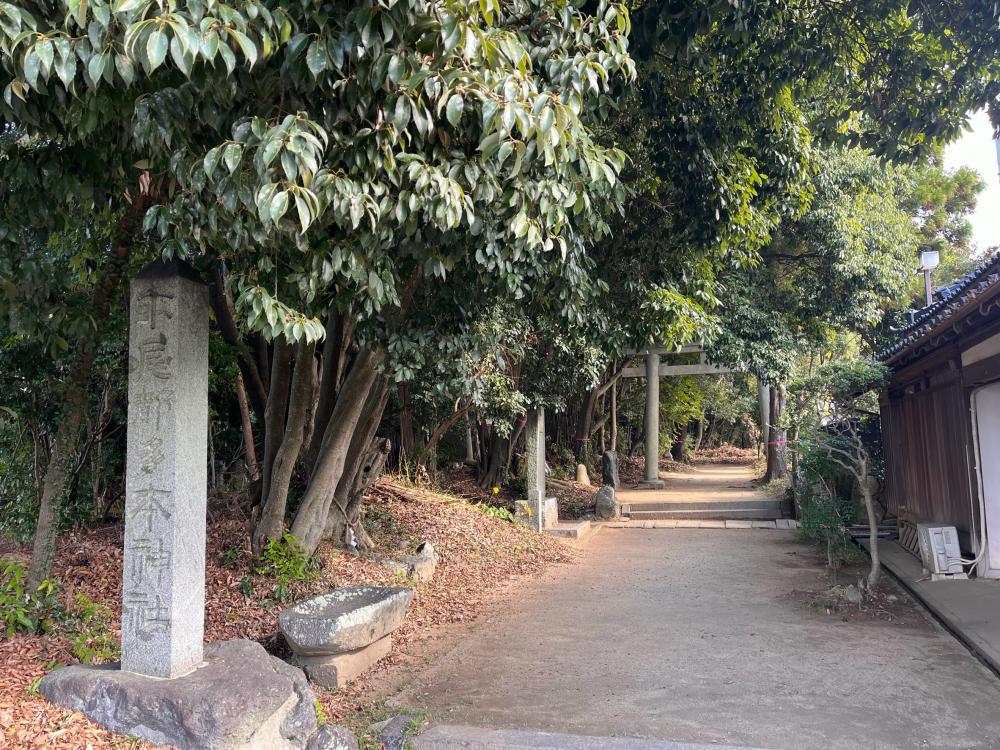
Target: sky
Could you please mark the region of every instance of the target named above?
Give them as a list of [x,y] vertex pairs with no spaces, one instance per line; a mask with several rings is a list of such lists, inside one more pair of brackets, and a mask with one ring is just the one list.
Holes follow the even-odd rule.
[[951,170],[965,165],[978,171],[986,183],[986,189],[979,195],[976,212],[970,217],[973,228],[973,242],[981,252],[994,245],[1000,245],[1000,179],[998,175],[997,155],[992,138],[992,130],[987,114],[983,110],[970,117],[971,130],[946,147],[944,157],[945,167]]

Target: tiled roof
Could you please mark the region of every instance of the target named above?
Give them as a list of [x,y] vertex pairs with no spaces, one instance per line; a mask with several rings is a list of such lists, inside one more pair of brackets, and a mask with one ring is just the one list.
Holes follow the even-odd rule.
[[1000,284],[1000,251],[983,263],[967,276],[939,289],[940,299],[931,305],[916,311],[912,323],[900,332],[897,342],[877,354],[877,360],[886,361],[921,342],[940,325],[992,288]]

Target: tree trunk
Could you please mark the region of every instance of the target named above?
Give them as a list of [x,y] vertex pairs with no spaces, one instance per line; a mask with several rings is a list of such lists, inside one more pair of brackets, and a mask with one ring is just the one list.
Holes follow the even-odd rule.
[[217,260],[212,270],[208,285],[210,301],[220,333],[227,344],[237,349],[237,363],[249,397],[259,424],[263,426],[268,395],[262,380],[258,364],[249,348],[241,337],[235,319],[234,306],[227,286],[224,266],[222,260]]
[[251,481],[256,481],[261,477],[257,462],[255,441],[247,397],[242,375],[238,373],[236,379],[236,393],[240,411],[242,432],[245,448],[245,464]]
[[312,399],[315,376],[314,345],[301,342],[296,345],[296,357],[287,417],[282,439],[271,468],[266,495],[261,495],[264,500],[260,517],[253,535],[252,546],[254,556],[259,556],[267,542],[282,537],[289,487],[293,470],[304,442],[305,424]]
[[618,435],[617,393],[617,381],[611,385],[610,404],[610,451],[617,451]]
[[578,416],[574,446],[574,453],[578,461],[585,462],[590,456],[591,435],[594,415],[599,394],[597,388],[592,388],[588,392]]
[[692,453],[696,453],[700,450],[705,433],[705,423],[704,416],[697,421],[697,423],[692,449]]
[[862,461],[858,478],[861,488],[866,511],[868,517],[871,565],[867,581],[868,590],[873,590],[877,588],[880,577],[880,565],[878,545],[878,520],[871,491],[871,486],[868,480],[868,461]]
[[273,465],[283,438],[289,394],[289,384],[291,373],[291,346],[282,338],[274,341],[270,379],[270,388],[265,411],[264,448],[261,491],[260,497],[262,504],[269,495]]
[[143,216],[151,198],[148,174],[144,172],[139,191],[130,200],[131,205],[118,227],[108,263],[101,269],[93,295],[91,309],[96,330],[81,342],[79,358],[72,367],[66,385],[63,410],[51,449],[41,493],[38,518],[27,579],[27,588],[33,592],[49,574],[54,557],[60,514],[65,500],[76,456],[81,428],[86,408],[86,393],[96,355],[99,335],[107,320],[111,302],[128,268],[132,236]]
[[[368,394],[359,422],[351,439],[344,471],[339,480],[324,528],[324,538],[332,539],[339,544],[349,547],[348,529],[353,530],[355,544],[364,551],[371,549],[371,540],[360,524],[360,512],[363,495],[381,472],[392,443],[387,439],[377,440],[375,436],[382,419],[388,399],[388,386],[384,378],[379,378]],[[377,442],[379,451],[385,449],[385,456],[378,456],[372,452]],[[367,472],[371,477],[361,477]]]
[[322,371],[319,381],[319,398],[316,408],[313,431],[309,441],[306,462],[311,473],[315,465],[321,443],[338,397],[346,371],[356,323],[354,318],[339,314],[331,313],[326,325],[327,337],[324,343],[322,362]]
[[410,401],[410,387],[408,383],[398,383],[397,393],[400,404],[399,418],[400,438],[400,447],[403,456],[408,459],[414,455],[415,445],[415,440],[413,427],[412,412]]
[[787,478],[787,439],[786,428],[778,426],[781,422],[785,405],[785,388],[782,384],[776,388],[770,388],[770,408],[771,422],[768,432],[769,436],[766,445],[767,467],[764,480],[766,482]]
[[336,404],[324,434],[314,471],[292,526],[291,531],[306,554],[313,554],[322,538],[330,508],[338,484],[343,473],[349,447],[368,395],[376,380],[378,368],[385,356],[384,352],[364,349],[357,354],[338,396]]
[[443,436],[471,410],[473,404],[470,400],[466,405],[460,407],[439,424],[432,433],[427,443],[414,452],[413,457],[414,465],[420,466],[425,462],[425,458],[432,453]]

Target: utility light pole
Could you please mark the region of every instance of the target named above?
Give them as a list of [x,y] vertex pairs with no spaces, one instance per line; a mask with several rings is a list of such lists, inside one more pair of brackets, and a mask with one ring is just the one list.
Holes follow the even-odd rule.
[[926,306],[933,305],[933,291],[931,281],[931,273],[940,263],[940,253],[936,250],[927,250],[921,252],[921,265],[918,270],[922,272],[924,276]]

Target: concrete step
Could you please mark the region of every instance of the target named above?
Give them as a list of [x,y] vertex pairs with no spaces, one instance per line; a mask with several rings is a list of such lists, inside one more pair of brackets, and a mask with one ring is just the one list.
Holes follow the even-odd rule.
[[597,737],[514,730],[495,730],[458,726],[437,726],[410,740],[410,746],[415,750],[754,750],[746,747],[725,746],[717,744],[708,745],[621,737]]
[[637,511],[676,511],[699,510],[758,509],[780,512],[789,507],[789,503],[781,499],[762,499],[758,500],[746,499],[738,499],[736,500],[710,501],[691,500],[687,501],[658,501],[627,503],[623,504],[623,512],[627,512],[629,509]]
[[560,521],[555,524],[544,529],[545,533],[558,537],[576,540],[582,540],[594,532],[598,528],[591,520],[568,521]]
[[632,521],[643,520],[665,520],[674,519],[719,520],[741,519],[746,520],[773,520],[784,516],[780,508],[752,508],[747,508],[692,510],[632,510],[626,514]]

